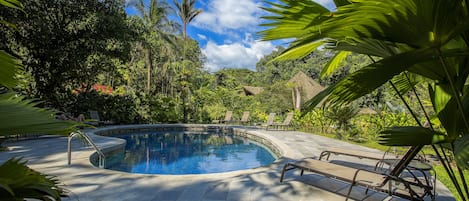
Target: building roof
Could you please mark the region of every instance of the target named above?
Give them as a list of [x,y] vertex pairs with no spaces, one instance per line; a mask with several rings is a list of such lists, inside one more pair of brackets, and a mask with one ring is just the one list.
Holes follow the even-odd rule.
[[300,71],[294,77],[289,80],[290,83],[294,83],[297,88],[298,86],[300,90],[303,95],[303,100],[307,101],[319,93],[324,90],[324,87],[307,75],[304,72]]
[[243,85],[243,90],[246,96],[251,95],[255,95],[260,93],[264,91],[264,88],[262,87],[245,86],[244,87]]

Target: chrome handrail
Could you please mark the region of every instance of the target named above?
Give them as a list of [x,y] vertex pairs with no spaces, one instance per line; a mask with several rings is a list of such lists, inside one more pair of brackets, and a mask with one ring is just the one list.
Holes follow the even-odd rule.
[[68,138],[68,165],[71,165],[71,141],[73,138],[74,137],[78,135],[79,136],[83,137],[86,141],[88,143],[93,146],[93,147],[98,154],[99,160],[99,165],[98,163],[99,168],[104,168],[105,164],[105,156],[104,154],[96,145],[87,134],[81,131],[77,131],[70,133],[70,134]]

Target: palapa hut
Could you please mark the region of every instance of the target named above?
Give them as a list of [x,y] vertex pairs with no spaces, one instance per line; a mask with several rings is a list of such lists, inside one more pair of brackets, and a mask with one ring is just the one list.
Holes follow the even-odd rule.
[[254,95],[258,94],[264,91],[264,88],[262,87],[245,86],[244,87],[243,85],[243,90],[245,95],[247,96]]
[[324,87],[303,72],[301,71],[288,81],[289,85],[292,86],[292,98],[294,107],[296,110],[300,110],[302,104],[307,101],[309,100],[323,90],[324,90]]

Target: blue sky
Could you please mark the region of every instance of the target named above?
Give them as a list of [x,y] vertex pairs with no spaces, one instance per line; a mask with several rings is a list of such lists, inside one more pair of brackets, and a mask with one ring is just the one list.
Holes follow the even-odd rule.
[[[268,55],[279,45],[286,45],[285,42],[277,41],[260,41],[259,37],[256,33],[264,28],[257,26],[262,22],[260,17],[268,14],[259,8],[266,5],[260,0],[196,0],[196,7],[204,11],[194,19],[188,27],[188,36],[198,41],[203,53],[206,57],[205,68],[212,72],[225,68],[247,68],[251,70],[255,70],[255,65],[264,55]],[[314,0],[330,9],[333,5],[333,0]],[[168,0],[169,4],[173,5],[173,0]],[[132,9],[128,7],[128,13],[132,13]]]

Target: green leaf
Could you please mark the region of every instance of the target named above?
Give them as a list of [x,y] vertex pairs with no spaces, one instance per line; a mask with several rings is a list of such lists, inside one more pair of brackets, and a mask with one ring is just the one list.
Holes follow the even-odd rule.
[[[1,191],[5,191],[10,194],[8,196],[14,196],[14,192],[13,191],[9,186],[5,184],[8,180],[2,179],[0,177],[0,193]],[[1,192],[0,194],[0,197],[6,197],[6,196],[2,196]]]
[[353,39],[347,38],[347,39],[339,41],[336,47],[332,49],[339,50],[348,51],[361,54],[372,56],[382,57],[386,57],[394,55],[399,53],[396,44],[390,43],[390,42],[373,39],[365,38],[357,39]]
[[400,94],[405,94],[412,89],[412,88],[423,80],[420,76],[412,73],[404,72],[406,73],[402,73],[396,76],[392,79],[393,84],[395,85],[397,89]]
[[0,198],[8,200],[23,200],[26,198],[33,198],[41,200],[50,200],[51,197],[55,200],[60,200],[60,196],[62,192],[62,189],[58,187],[58,181],[52,177],[49,177],[33,170],[26,166],[26,162],[19,159],[12,158],[0,165],[0,186],[3,186],[3,189],[10,189],[6,191],[0,191]]
[[[267,20],[267,22],[259,25],[272,28],[258,32],[258,34],[262,36],[263,40],[272,40],[294,38],[299,38],[309,36],[310,33],[318,32],[321,28],[315,25],[329,18],[325,14],[330,12],[328,9],[313,1],[287,1],[283,0],[281,4],[272,3],[268,1],[263,1],[267,4],[271,5],[271,7],[263,7],[262,9],[274,14],[270,16],[262,16],[263,19]],[[315,40],[309,40],[305,43],[309,43]]]
[[395,76],[405,71],[411,65],[424,61],[430,57],[432,57],[433,51],[429,49],[411,51],[388,57],[377,62],[369,65],[349,75],[337,83],[332,90],[329,98],[333,102],[344,103],[348,103],[357,99],[371,92],[393,78]]
[[347,0],[334,0],[334,2],[336,6],[336,7],[343,6],[350,4],[351,3]]
[[302,58],[306,56],[312,52],[325,43],[325,41],[317,41],[315,42],[306,44],[298,45],[300,46],[295,46],[286,50],[286,51],[277,57],[272,60],[271,62],[286,60],[291,59],[295,59]]
[[3,5],[11,8],[18,9],[23,9],[24,7],[22,3],[20,1],[16,0],[0,0],[0,5]]
[[443,143],[450,142],[445,134],[432,130],[428,128],[420,127],[406,126],[408,127],[393,127],[380,132],[379,139],[379,144],[390,146],[411,146],[426,145]]
[[435,113],[439,114],[446,106],[451,99],[451,95],[445,92],[440,86],[441,85],[435,85],[433,93],[431,93],[432,103],[434,107]]
[[454,142],[454,153],[456,161],[459,167],[460,167],[464,169],[469,169],[469,134],[465,134],[465,135]]
[[345,51],[341,51],[334,56],[322,70],[320,75],[322,79],[323,78],[327,76],[330,76],[334,71],[338,69],[340,64],[347,58],[347,56],[351,54],[351,52]]
[[18,69],[20,69],[17,60],[3,51],[0,51],[0,85],[2,85],[10,89],[16,86],[17,81],[14,78],[15,75]]
[[[55,119],[55,112],[50,110],[34,107],[37,105],[30,100],[23,100],[22,97],[13,97],[9,94],[2,94],[0,97],[0,111],[2,111],[2,115],[0,115],[0,131],[0,135],[27,134],[61,134],[65,135],[76,130],[76,126],[81,125],[76,122],[70,121],[64,121]],[[4,96],[10,97],[5,99]]]

